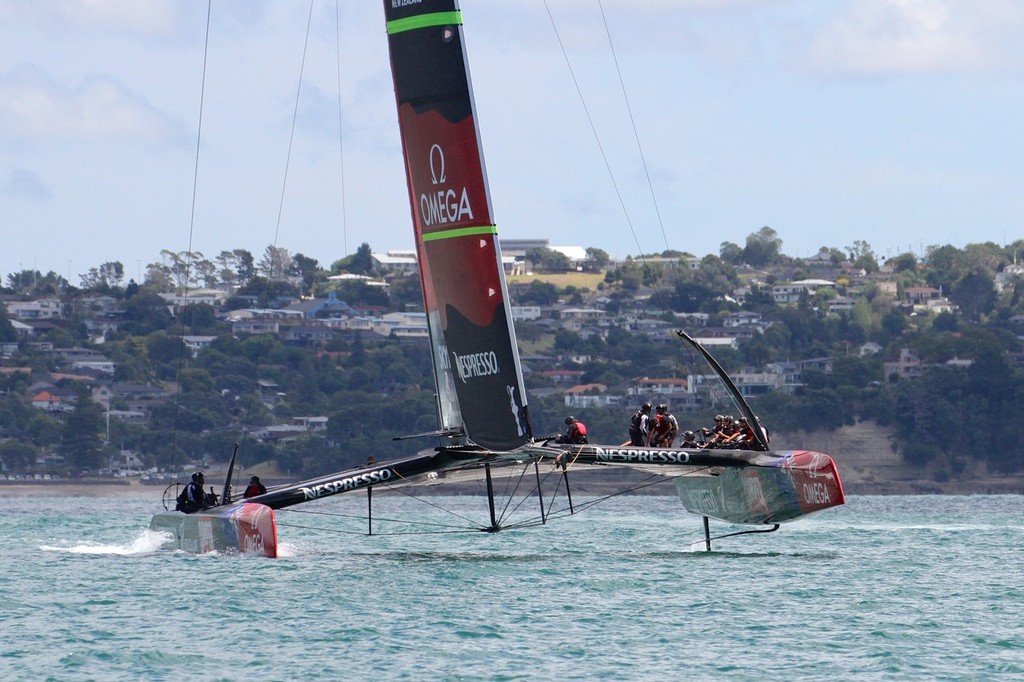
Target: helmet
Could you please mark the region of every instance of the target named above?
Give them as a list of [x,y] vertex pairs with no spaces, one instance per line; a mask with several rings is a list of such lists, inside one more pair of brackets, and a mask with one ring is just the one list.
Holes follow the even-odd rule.
[[571,424],[575,422],[575,417],[573,416],[568,416],[565,420],[565,424],[567,425]]
[[721,421],[725,419],[725,418],[723,415],[719,414],[714,417],[714,421]]
[[193,481],[197,481],[204,478],[204,476],[203,472],[199,471],[194,473],[193,472],[192,477],[191,477]]
[[695,437],[695,433],[692,431],[685,431],[683,435],[685,439],[692,439]]
[[668,408],[667,404],[659,404],[657,408],[658,412],[664,413],[668,411]]
[[642,411],[646,412],[650,411],[652,406],[649,402],[645,402],[641,407]]

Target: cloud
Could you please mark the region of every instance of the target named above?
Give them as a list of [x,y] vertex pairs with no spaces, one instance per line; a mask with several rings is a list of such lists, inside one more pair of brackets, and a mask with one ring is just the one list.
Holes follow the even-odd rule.
[[169,35],[174,33],[184,10],[191,10],[192,5],[165,0],[147,0],[143,3],[136,0],[62,0],[55,2],[32,0],[0,0],[0,18],[9,21],[27,18],[44,25],[58,24],[80,30],[86,27],[150,35]]
[[[848,10],[828,23],[812,45],[809,56],[814,67],[826,71],[842,71],[867,75],[894,73],[961,72],[1001,70],[1019,48],[1024,20],[1024,4],[1013,0],[988,0],[984,2],[963,2],[959,0],[853,0]],[[1019,57],[1014,57],[1009,68],[1018,68]]]
[[3,135],[37,139],[57,136],[83,139],[128,138],[141,139],[156,143],[162,142],[172,135],[174,127],[168,118],[141,99],[133,95],[115,80],[104,77],[91,77],[84,80],[81,85],[73,89],[66,89],[57,85],[35,68],[22,67],[6,74],[0,74],[0,129]]
[[6,178],[0,178],[0,196],[39,202],[45,202],[52,196],[52,192],[34,172],[21,168],[13,168]]

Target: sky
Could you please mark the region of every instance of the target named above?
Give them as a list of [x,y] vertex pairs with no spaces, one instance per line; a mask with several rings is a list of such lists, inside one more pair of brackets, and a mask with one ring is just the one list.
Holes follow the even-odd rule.
[[[1012,242],[1024,236],[1024,3],[1017,0],[680,0],[462,0],[466,39],[494,214],[501,238],[549,238],[553,244],[599,247],[615,257],[673,249],[703,256],[769,226],[781,237],[783,254],[801,257],[866,241],[880,260],[908,251],[921,255],[932,245]],[[0,277],[25,269],[56,272],[77,285],[87,269],[118,260],[135,279],[165,251],[198,251],[211,259],[224,250],[245,248],[258,258],[270,244],[317,259],[325,268],[367,241],[375,252],[412,248],[412,232],[382,10],[378,1],[268,0],[0,0]]]

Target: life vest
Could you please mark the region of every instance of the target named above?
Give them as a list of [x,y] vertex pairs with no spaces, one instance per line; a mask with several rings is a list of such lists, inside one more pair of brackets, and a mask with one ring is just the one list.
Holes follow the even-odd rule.
[[570,428],[570,434],[571,442],[575,444],[587,444],[587,431],[586,426],[582,423],[576,420]]
[[643,410],[637,410],[633,415],[633,419],[630,420],[630,427],[639,430],[644,418]]

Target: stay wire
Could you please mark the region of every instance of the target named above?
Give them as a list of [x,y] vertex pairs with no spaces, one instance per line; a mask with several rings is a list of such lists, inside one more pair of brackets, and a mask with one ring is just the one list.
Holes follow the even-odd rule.
[[613,60],[615,65],[620,87],[629,117],[648,186],[650,190],[652,201],[666,248],[670,249],[665,228],[647,162],[624,81],[610,30],[601,0],[597,0]]
[[[201,153],[202,127],[205,99],[205,89],[208,63],[212,9],[212,0],[208,0],[203,59],[197,129],[189,226],[184,277],[184,304],[181,309],[178,364],[175,376],[180,377],[184,366],[185,340],[184,316],[189,304],[188,297],[193,255],[192,249],[195,224],[199,169]],[[176,382],[173,420],[172,424],[170,468],[174,470],[177,442],[177,429],[180,409],[181,385],[180,380]]]
[[646,263],[638,237],[629,215],[606,153],[603,146],[595,124],[564,45],[547,1],[544,0],[544,6],[573,83],[599,150],[627,224],[638,250],[639,258]]
[[[305,37],[303,47],[288,145],[272,245],[269,250],[267,281],[261,319],[267,321],[270,304],[270,287],[275,275],[275,268],[284,266],[279,261],[278,243],[286,194],[291,157],[294,141],[298,112],[310,35],[314,4],[314,0],[310,0]],[[246,419],[242,427],[240,442],[245,440],[250,433],[250,425],[260,381],[260,368],[264,351],[267,344],[264,339],[268,332],[261,326],[257,335],[255,356],[253,360],[254,368],[254,381],[250,389],[246,409]]]
[[345,191],[345,166],[344,143],[344,127],[342,93],[342,63],[340,2],[335,0],[336,20],[336,51],[337,73],[338,109],[339,141],[339,157],[341,169],[340,186],[342,218],[343,253],[348,254],[347,239],[347,207]]

